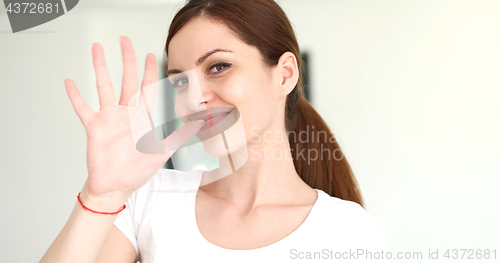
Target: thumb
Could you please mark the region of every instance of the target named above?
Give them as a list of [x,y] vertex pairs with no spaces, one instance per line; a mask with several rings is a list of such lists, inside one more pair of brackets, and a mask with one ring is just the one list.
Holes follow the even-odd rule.
[[196,121],[192,121],[182,126],[176,130],[170,135],[166,138],[164,140],[168,153],[172,156],[176,150],[186,143],[198,132],[205,122],[202,120],[198,120]]

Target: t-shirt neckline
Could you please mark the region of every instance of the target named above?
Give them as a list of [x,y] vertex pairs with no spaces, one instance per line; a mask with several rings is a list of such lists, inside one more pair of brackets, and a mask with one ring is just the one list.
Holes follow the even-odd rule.
[[261,251],[273,248],[281,245],[282,244],[286,243],[305,230],[310,224],[309,222],[313,220],[317,212],[319,204],[323,198],[324,191],[314,188],[317,192],[317,198],[310,211],[306,218],[299,227],[283,238],[273,243],[266,246],[252,249],[244,249],[240,250],[236,249],[230,249],[221,247],[210,242],[202,235],[198,227],[196,218],[195,207],[196,198],[202,178],[203,170],[198,170],[196,184],[194,188],[195,190],[193,195],[191,195],[190,210],[190,220],[191,224],[194,224],[194,230],[197,238],[201,239],[201,242],[211,247],[222,251],[233,252],[250,252]]

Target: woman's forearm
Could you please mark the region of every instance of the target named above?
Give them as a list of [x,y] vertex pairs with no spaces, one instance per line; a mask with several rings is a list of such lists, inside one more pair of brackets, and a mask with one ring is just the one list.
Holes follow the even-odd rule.
[[[117,215],[113,215],[99,214],[84,210],[84,209],[77,200],[74,208],[66,224],[41,260],[40,263],[51,262],[95,262],[95,261],[108,234],[112,227]],[[80,196],[82,203],[87,207],[93,210],[105,212],[114,212],[119,210],[127,200],[130,194],[113,194],[107,197],[97,198],[88,196],[84,187]]]

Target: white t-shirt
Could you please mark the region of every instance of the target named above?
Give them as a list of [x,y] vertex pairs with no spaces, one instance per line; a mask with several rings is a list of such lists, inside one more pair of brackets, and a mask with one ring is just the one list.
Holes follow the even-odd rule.
[[138,256],[137,260],[143,263],[160,262],[295,262],[390,262],[386,260],[379,260],[387,251],[384,233],[375,219],[356,203],[333,197],[321,190],[315,189],[318,193],[318,198],[306,219],[296,230],[284,238],[270,245],[261,248],[246,250],[233,250],[220,247],[209,242],[200,234],[195,217],[195,197],[200,184],[203,171],[182,172],[177,170],[159,169],[145,185],[133,193],[126,203],[127,208],[118,214],[114,225],[121,230],[134,246]]

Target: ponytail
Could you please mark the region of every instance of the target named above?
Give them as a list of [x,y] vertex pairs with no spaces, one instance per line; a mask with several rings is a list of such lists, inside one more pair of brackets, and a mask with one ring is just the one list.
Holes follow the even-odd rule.
[[355,202],[363,206],[363,202],[357,182],[350,166],[333,135],[325,122],[301,93],[300,85],[287,97],[286,124],[287,132],[295,168],[303,181],[313,188],[320,189],[332,196],[342,199]]

